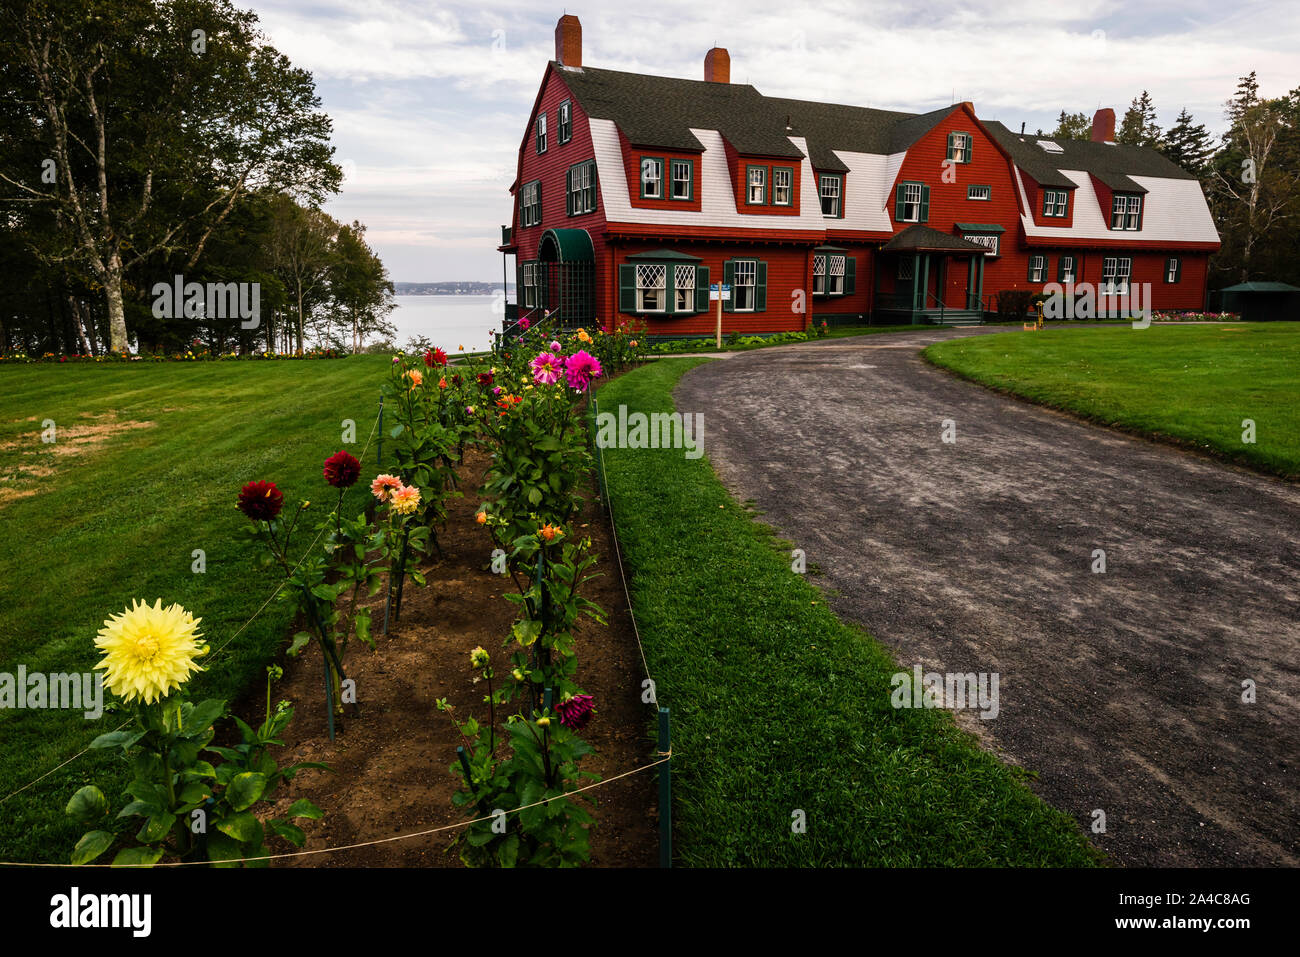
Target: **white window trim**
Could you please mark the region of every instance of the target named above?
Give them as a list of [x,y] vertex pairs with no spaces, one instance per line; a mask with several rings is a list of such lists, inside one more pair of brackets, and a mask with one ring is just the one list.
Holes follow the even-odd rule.
[[[675,298],[673,311],[676,313],[695,312],[696,280],[696,265],[675,265],[674,270],[674,294]],[[684,305],[682,299],[684,293]]]
[[[1075,272],[1076,274],[1076,257],[1069,255],[1064,255],[1061,257],[1062,265],[1062,282],[1071,283],[1076,281]],[[1065,268],[1064,263],[1068,260],[1069,264],[1068,268]]]
[[[667,286],[666,279],[668,266],[664,264],[636,264],[635,268],[636,280],[636,303],[638,312],[653,313],[667,313]],[[645,294],[647,290],[657,291],[660,304],[659,308],[648,308],[645,304]],[[660,283],[652,285],[644,281],[642,277],[658,278]]]
[[[671,178],[671,198],[680,201],[687,201],[692,199],[693,185],[693,163],[688,160],[673,159],[669,162]],[[677,186],[680,182],[686,186],[685,195],[677,196]],[[679,179],[676,174],[679,168],[685,169],[687,176],[683,179]]]
[[[906,183],[902,185],[904,189],[903,202],[903,217],[901,221],[913,223],[920,222],[920,216],[923,194],[923,185],[918,183]],[[913,194],[914,190],[915,200],[910,198]],[[909,208],[913,210],[909,216]]]
[[[793,169],[786,167],[772,169],[772,205],[787,207],[793,205]],[[782,176],[787,180],[783,187],[779,181]],[[785,197],[784,202],[780,198],[783,190]]]
[[1035,283],[1041,283],[1045,281],[1046,263],[1046,256],[1037,254],[1030,257],[1030,269],[1031,277],[1029,281]]
[[[744,259],[733,261],[733,288],[732,292],[733,312],[755,312],[756,295],[757,259]],[[737,304],[739,300],[738,291],[742,288],[750,289],[749,302],[748,307],[741,307]],[[748,267],[744,272],[750,282],[742,282],[742,266]]]
[[546,153],[548,146],[547,121],[547,114],[544,112],[539,114],[537,121],[536,133],[537,137],[536,148],[538,154]]
[[[967,197],[968,200],[982,201],[991,201],[991,186],[982,184],[968,186]],[[983,191],[983,195],[975,195],[976,190]]]
[[825,254],[814,254],[813,279],[813,295],[825,295],[826,263],[826,258]]
[[[760,166],[752,166],[747,168],[746,179],[746,205],[766,205],[767,193],[767,168]],[[753,197],[755,188],[758,188],[760,196],[756,201]],[[757,174],[757,181],[754,179]]]
[[1166,282],[1172,284],[1179,282],[1179,274],[1181,270],[1181,260],[1177,257],[1170,257],[1166,264]]
[[[842,207],[842,177],[832,174],[822,174],[819,178],[819,200],[833,199],[833,211],[828,214],[825,210],[824,202],[822,207],[823,217],[828,218],[840,218]],[[830,186],[830,191],[826,188]]]

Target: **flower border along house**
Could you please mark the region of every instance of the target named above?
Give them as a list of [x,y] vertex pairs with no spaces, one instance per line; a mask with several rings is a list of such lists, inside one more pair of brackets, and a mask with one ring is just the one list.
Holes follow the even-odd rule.
[[811,322],[979,322],[1002,289],[1041,291],[1047,283],[1092,283],[1103,304],[1148,282],[1152,309],[1204,309],[1208,259],[1220,242],[1198,181],[1152,149],[1114,144],[1114,111],[1097,111],[1091,141],[1055,141],[1015,134],[996,121],[981,121],[968,101],[920,115],[763,96],[748,84],[731,84],[728,51],[708,50],[702,82],[584,67],[578,18],[566,14],[555,27],[556,59],[547,66],[519,152],[513,224],[503,228],[502,254],[516,256],[517,303],[507,311],[518,318],[557,309],[563,325],[601,324],[607,330],[628,319],[645,320],[650,336],[711,335],[716,319],[708,284],[722,281],[733,290],[723,312],[723,331],[750,334],[806,329]]

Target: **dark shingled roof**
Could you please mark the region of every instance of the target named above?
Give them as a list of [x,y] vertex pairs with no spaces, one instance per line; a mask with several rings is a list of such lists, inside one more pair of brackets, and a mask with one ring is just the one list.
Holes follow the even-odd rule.
[[936,230],[930,227],[918,224],[914,224],[901,231],[883,245],[882,251],[889,252],[947,250],[986,253],[986,247],[968,241],[958,236]]
[[803,155],[789,140],[784,117],[752,85],[726,84],[663,77],[592,68],[567,69],[557,64],[560,74],[589,117],[614,121],[632,144],[678,150],[699,151],[704,147],[691,132],[691,128],[718,130],[741,154],[802,159]]
[[[954,105],[919,114],[764,96],[751,85],[714,83],[586,67],[575,69],[553,64],[589,117],[613,121],[634,146],[698,152],[704,147],[691,132],[691,128],[718,130],[741,155],[801,158],[803,154],[789,140],[790,136],[804,137],[814,169],[844,172],[848,167],[834,155],[834,150],[888,155],[905,151],[960,106]],[[1025,173],[1044,186],[1074,188],[1077,184],[1060,170],[1085,170],[1116,191],[1146,192],[1129,177],[1195,178],[1153,149],[1073,140],[1056,140],[1063,152],[1050,154],[1037,145],[1038,136],[1015,134],[998,121],[981,121],[989,133]]]

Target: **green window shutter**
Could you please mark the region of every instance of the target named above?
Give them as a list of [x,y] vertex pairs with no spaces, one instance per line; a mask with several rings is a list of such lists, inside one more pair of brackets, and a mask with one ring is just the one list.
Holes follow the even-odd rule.
[[707,312],[709,308],[709,267],[697,266],[696,273],[695,306],[696,312]]
[[967,134],[966,143],[964,150],[964,162],[968,164],[971,162],[973,147],[973,134]]
[[928,217],[930,197],[930,185],[922,185],[921,201],[919,217],[919,222],[928,222]]
[[1051,191],[1047,190],[1044,190],[1043,195],[1043,203],[1042,216],[1049,216],[1051,209]]
[[757,260],[755,272],[755,299],[754,312],[765,312],[767,308],[767,292],[766,288],[767,276],[767,262]]
[[571,216],[575,214],[574,203],[572,188],[572,169],[568,169],[565,174],[566,211],[567,215]]
[[953,157],[953,149],[954,133],[950,132],[947,135],[945,158]]
[[849,256],[845,256],[845,269],[844,290],[846,296],[855,292],[855,283],[856,261],[855,257]]
[[665,299],[664,310],[666,314],[671,315],[676,313],[675,300],[675,266],[671,263],[666,266],[665,273]]
[[904,217],[904,184],[900,183],[896,188],[896,198],[895,221],[901,223]]
[[1175,261],[1175,282],[1181,281],[1181,258],[1177,258]]
[[840,188],[840,194],[838,208],[838,214],[837,218],[844,218],[845,214],[846,198],[846,175],[839,176]]
[[1058,263],[1058,268],[1057,281],[1063,283],[1065,280],[1065,266],[1066,256],[1059,256]]
[[618,269],[619,283],[619,311],[627,313],[636,312],[636,271],[634,265],[620,265]]
[[[734,265],[733,261],[729,260],[724,263],[723,284],[729,286],[733,286],[734,282]],[[734,298],[723,301],[723,308],[724,312],[733,312]]]
[[1041,258],[1036,255],[1031,255],[1028,257],[1027,280],[1033,282],[1036,262]]

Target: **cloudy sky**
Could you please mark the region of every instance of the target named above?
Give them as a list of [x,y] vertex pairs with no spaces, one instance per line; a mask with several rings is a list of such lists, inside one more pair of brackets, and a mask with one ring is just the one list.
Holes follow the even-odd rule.
[[1088,112],[1109,105],[1120,115],[1141,89],[1151,92],[1163,127],[1184,107],[1216,134],[1223,132],[1223,105],[1244,73],[1257,71],[1263,96],[1278,96],[1300,83],[1300,3],[1211,1],[1128,3],[1099,0],[882,0],[820,0],[805,7],[765,0],[659,0],[654,5],[595,4],[566,7],[529,0],[235,0],[256,10],[273,45],[314,74],[346,177],[343,191],[326,209],[340,220],[360,219],[395,281],[492,280],[501,277],[500,224],[510,222],[510,194],[519,143],[546,64],[554,55],[554,24],[564,11],[582,20],[584,63],[593,66],[699,79],[704,53],[715,43],[730,50],[733,82],[746,82],[771,95],[921,112],[970,99],[980,117],[1000,120],[1010,128],[1053,129],[1060,109]]

